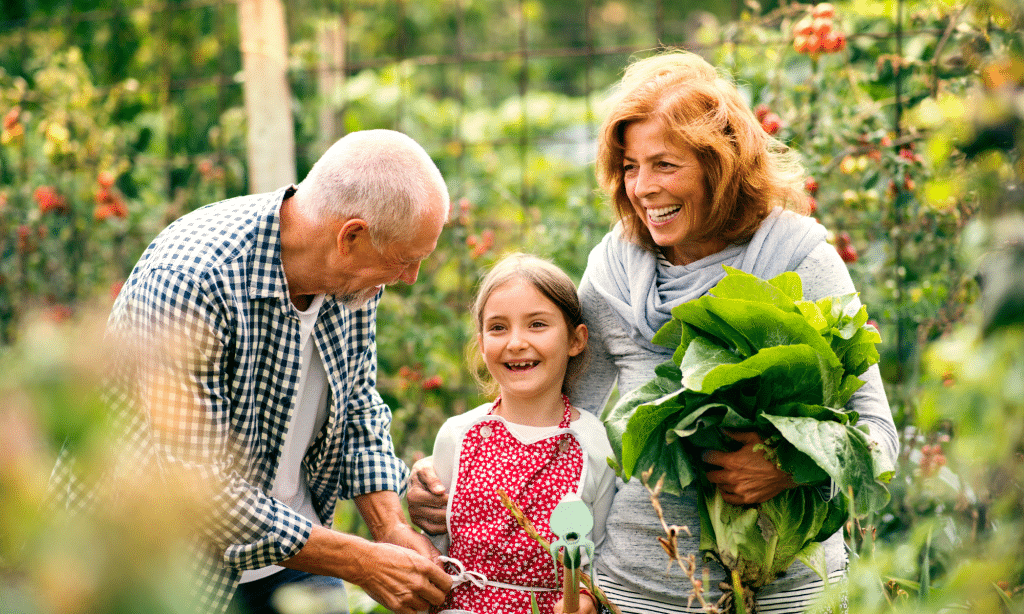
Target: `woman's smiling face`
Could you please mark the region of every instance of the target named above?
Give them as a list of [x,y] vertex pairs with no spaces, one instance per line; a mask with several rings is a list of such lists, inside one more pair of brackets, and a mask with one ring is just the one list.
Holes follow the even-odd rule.
[[673,264],[687,264],[721,250],[726,245],[720,240],[693,240],[702,233],[699,226],[707,217],[709,205],[703,169],[694,151],[671,143],[661,122],[655,118],[629,124],[624,130],[623,179],[626,193],[636,213],[648,229],[653,240]]

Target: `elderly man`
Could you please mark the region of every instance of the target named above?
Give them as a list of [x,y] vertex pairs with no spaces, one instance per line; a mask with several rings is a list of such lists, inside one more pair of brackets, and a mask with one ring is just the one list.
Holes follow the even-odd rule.
[[[408,136],[384,129],[352,133],[331,146],[299,185],[208,205],[173,222],[150,244],[121,290],[108,323],[108,334],[124,354],[111,384],[113,409],[128,422],[125,450],[132,450],[134,468],[147,467],[163,476],[173,469],[203,481],[211,492],[194,550],[198,571],[194,604],[197,612],[223,612],[233,600],[238,610],[274,612],[270,595],[281,585],[298,582],[343,588],[343,579],[359,586],[393,612],[412,613],[442,602],[452,580],[430,559],[436,554],[427,540],[407,525],[399,498],[408,470],[395,453],[389,433],[391,413],[376,391],[375,320],[383,286],[399,281],[415,283],[421,262],[433,252],[448,215],[449,199],[444,179],[426,152]],[[337,499],[352,497],[376,541],[330,529]],[[75,488],[62,489],[68,507],[77,507]]]

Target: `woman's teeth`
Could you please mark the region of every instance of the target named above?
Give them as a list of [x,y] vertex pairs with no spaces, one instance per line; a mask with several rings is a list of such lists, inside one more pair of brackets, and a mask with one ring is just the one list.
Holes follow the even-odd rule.
[[680,211],[682,207],[680,206],[670,206],[666,207],[647,209],[649,219],[653,222],[657,223],[664,222],[670,219]]

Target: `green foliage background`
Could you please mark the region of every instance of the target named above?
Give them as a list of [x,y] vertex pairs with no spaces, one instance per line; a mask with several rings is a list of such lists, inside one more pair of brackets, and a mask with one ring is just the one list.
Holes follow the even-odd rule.
[[[293,112],[297,139],[299,177],[339,133],[378,126],[406,131],[425,145],[446,175],[457,210],[416,285],[388,290],[379,316],[380,389],[394,409],[395,445],[409,462],[428,452],[440,422],[482,400],[465,365],[464,349],[473,332],[467,311],[479,273],[509,249],[549,256],[578,280],[589,252],[613,221],[592,175],[593,143],[605,95],[631,57],[646,55],[661,44],[690,47],[736,77],[752,106],[765,105],[782,119],[777,137],[799,150],[818,185],[816,217],[839,237],[847,233],[858,256],[849,269],[883,335],[882,366],[895,416],[905,438],[892,503],[884,512],[847,529],[855,560],[850,580],[854,611],[1022,611],[1021,527],[1022,365],[1019,247],[1022,114],[1024,8],[1018,0],[874,1],[836,4],[835,26],[847,35],[844,51],[810,57],[793,50],[791,27],[811,6],[603,0],[546,3],[535,0],[301,1],[287,3]],[[88,352],[113,295],[150,239],[170,220],[205,203],[246,192],[245,129],[235,4],[215,2],[4,0],[0,29],[0,322],[0,522],[0,593],[27,611],[132,611],[132,595],[147,594],[148,612],[179,611],[166,585],[177,562],[143,531],[133,531],[152,553],[129,575],[115,553],[128,546],[94,528],[69,535],[35,512],[52,455],[69,434],[103,466],[101,411],[92,399]],[[318,65],[324,61],[318,33],[341,22],[347,30],[342,86],[327,92],[318,87]],[[60,570],[73,572],[74,600],[56,595]],[[336,521],[342,530],[365,531],[346,507]],[[320,124],[326,112],[336,121],[338,134],[325,134]],[[156,530],[170,537],[175,514],[168,513]],[[100,211],[114,199],[124,205],[123,217]]]

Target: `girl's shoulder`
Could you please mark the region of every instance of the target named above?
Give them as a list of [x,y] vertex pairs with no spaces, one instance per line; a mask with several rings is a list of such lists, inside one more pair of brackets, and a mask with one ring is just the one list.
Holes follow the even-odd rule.
[[489,402],[478,406],[463,413],[451,417],[446,420],[442,427],[444,429],[459,431],[469,427],[476,422],[487,416],[493,404]]
[[612,453],[610,444],[607,437],[607,433],[604,425],[600,418],[589,412],[580,409],[578,419],[573,421],[571,426],[578,434],[590,447],[598,449],[602,453],[607,452],[608,456]]

